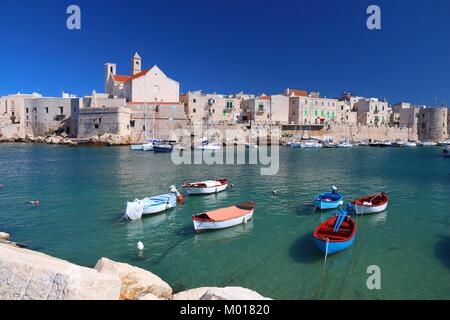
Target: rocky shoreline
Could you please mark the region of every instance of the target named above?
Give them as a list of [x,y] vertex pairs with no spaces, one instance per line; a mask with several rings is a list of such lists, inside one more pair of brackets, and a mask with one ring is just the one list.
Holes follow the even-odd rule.
[[61,145],[76,146],[81,145],[104,146],[122,146],[131,144],[129,139],[123,137],[119,135],[111,134],[104,134],[102,135],[94,136],[88,139],[84,139],[70,138],[66,135],[59,135],[37,136],[38,137],[28,135],[25,137],[0,137],[0,143],[37,143],[44,144]]
[[9,234],[0,232],[0,300],[189,300],[269,300],[254,291],[239,287],[227,287],[223,288],[211,287],[197,288],[175,293],[169,284],[153,273],[125,263],[116,262],[102,257],[93,268],[82,267],[72,263],[24,248],[20,245],[11,241]]

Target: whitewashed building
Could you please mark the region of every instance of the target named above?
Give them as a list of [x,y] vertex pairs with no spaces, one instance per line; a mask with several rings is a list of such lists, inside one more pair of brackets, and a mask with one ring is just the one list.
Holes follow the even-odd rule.
[[110,98],[115,98],[124,99],[128,102],[141,103],[154,103],[158,102],[169,103],[179,103],[179,90],[180,84],[176,81],[166,76],[163,71],[159,69],[156,65],[148,69],[142,70],[142,60],[137,52],[132,59],[131,75],[117,75],[117,65],[112,63],[105,63],[105,91]]

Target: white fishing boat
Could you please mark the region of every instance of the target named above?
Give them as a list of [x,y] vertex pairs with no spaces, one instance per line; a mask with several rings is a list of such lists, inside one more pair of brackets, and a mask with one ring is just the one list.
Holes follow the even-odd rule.
[[357,215],[361,215],[374,213],[378,213],[386,210],[388,205],[389,201],[388,197],[386,193],[379,193],[381,194],[372,195],[368,196],[352,201],[352,205]]
[[448,146],[450,146],[450,140],[446,139],[448,140],[445,140],[439,143],[438,145],[441,146],[445,146],[443,147]]
[[150,142],[145,144],[142,146],[143,151],[153,151],[153,142]]
[[421,145],[424,146],[437,146],[437,143],[432,141],[425,141],[427,142],[422,142]]
[[348,141],[343,141],[336,145],[337,148],[352,148],[353,146],[353,144]]
[[219,150],[223,147],[217,144],[209,144],[209,143],[205,145],[199,145],[194,148],[197,150]]
[[143,145],[141,144],[134,144],[136,145],[132,145],[131,148],[133,150],[138,151],[142,151],[143,149]]
[[162,212],[177,206],[177,201],[182,201],[181,195],[174,186],[171,186],[168,194],[159,195],[159,196],[148,197],[141,200],[137,199],[132,202],[127,202],[125,217],[131,220],[137,220],[141,219],[145,215],[150,215]]
[[307,141],[309,142],[292,143],[291,146],[293,148],[322,148],[323,146],[321,143],[317,142]]
[[245,224],[253,218],[256,203],[253,201],[243,203],[233,206],[199,214],[192,217],[194,228],[197,232],[209,230],[222,229],[232,227],[238,225]]
[[221,192],[226,190],[228,186],[229,182],[227,179],[220,179],[218,180],[213,180],[198,182],[187,184],[185,184],[182,186],[188,194],[189,195],[200,195],[213,194]]
[[417,147],[417,143],[413,141],[408,141],[403,145],[406,147]]

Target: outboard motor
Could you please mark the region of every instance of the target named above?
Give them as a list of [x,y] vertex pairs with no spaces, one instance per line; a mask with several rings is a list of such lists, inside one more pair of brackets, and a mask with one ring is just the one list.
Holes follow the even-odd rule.
[[177,199],[180,204],[183,203],[183,199],[184,200],[182,196],[173,184],[170,188],[170,193],[172,193],[176,195],[177,197]]
[[332,193],[337,193],[338,191],[338,189],[334,184],[331,189],[332,191]]

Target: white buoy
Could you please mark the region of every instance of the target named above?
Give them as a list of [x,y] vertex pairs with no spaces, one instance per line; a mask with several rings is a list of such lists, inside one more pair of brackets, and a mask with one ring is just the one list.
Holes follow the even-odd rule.
[[139,251],[143,251],[144,249],[144,245],[140,240],[137,244],[137,248]]

